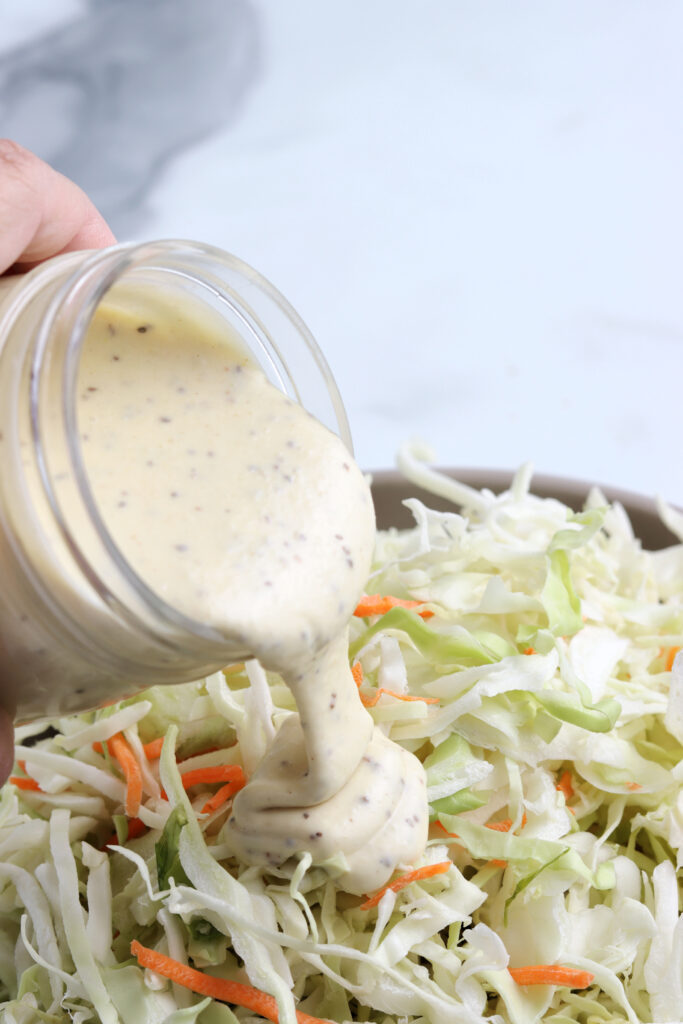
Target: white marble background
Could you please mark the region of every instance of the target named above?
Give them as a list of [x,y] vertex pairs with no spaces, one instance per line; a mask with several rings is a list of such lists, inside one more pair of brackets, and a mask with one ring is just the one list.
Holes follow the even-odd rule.
[[681,455],[683,352],[683,135],[681,131],[683,5],[677,0],[498,0],[333,0],[0,0],[0,132],[26,144],[85,186],[122,238],[193,237],[224,247],[256,266],[288,296],[314,332],[330,361],[346,402],[359,461],[364,467],[390,466],[399,442],[418,435],[433,446],[442,464],[511,467],[531,458],[539,470],[616,484],[683,502]]

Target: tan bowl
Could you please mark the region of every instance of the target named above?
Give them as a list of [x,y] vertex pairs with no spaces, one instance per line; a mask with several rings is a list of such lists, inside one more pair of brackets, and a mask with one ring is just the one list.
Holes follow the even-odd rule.
[[[396,471],[381,470],[371,473],[373,481],[372,488],[379,528],[407,528],[414,524],[413,516],[401,503],[406,498],[415,497],[436,510],[453,510],[457,508],[452,503],[412,484]],[[627,511],[636,534],[647,550],[657,550],[677,543],[677,539],[660,520],[653,500],[638,494],[607,486],[600,485],[608,501],[621,503]],[[554,497],[576,510],[581,510],[592,484],[587,482],[546,475],[534,475],[531,490],[540,497]],[[471,468],[467,469],[441,469],[440,471],[474,488],[488,488],[496,494],[509,488],[514,475],[510,471]]]

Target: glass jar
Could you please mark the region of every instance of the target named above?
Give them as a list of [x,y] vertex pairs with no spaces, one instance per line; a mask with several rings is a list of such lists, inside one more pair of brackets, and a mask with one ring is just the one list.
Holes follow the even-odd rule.
[[50,260],[23,277],[0,280],[0,700],[21,722],[68,713],[122,698],[153,684],[189,682],[249,655],[213,629],[188,617],[165,602],[144,583],[116,546],[101,517],[86,475],[76,423],[76,385],[80,350],[95,310],[110,289],[131,285],[160,299],[171,294],[174,302],[201,304],[228,323],[271,382],[352,446],[342,401],[327,363],[306,326],[280,293],[251,267],[227,253],[192,241],[164,241],[122,245],[93,253],[73,253]]

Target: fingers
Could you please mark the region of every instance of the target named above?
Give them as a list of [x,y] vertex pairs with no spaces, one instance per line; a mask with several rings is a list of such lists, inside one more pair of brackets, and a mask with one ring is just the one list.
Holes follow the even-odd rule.
[[107,224],[82,190],[75,184],[18,144],[6,139],[0,139],[0,273],[17,263],[32,264],[63,252],[103,247],[114,243],[115,239]]
[[[107,224],[81,189],[24,148],[9,140],[0,139],[0,273],[17,264],[28,266],[63,252],[104,247],[116,241]],[[12,716],[0,706],[0,784],[4,783],[11,770],[14,756]]]

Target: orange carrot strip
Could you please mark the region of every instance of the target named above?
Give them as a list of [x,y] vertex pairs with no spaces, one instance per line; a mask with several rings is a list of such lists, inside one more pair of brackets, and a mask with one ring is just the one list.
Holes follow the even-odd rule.
[[10,776],[8,781],[20,789],[28,791],[28,790],[42,792],[41,788],[37,781],[29,776],[27,772],[25,760],[18,760],[17,765],[24,774],[24,776]]
[[512,824],[512,819],[505,819],[500,821],[492,822],[486,824],[486,827],[492,830],[500,832],[506,832],[510,831]]
[[157,759],[160,757],[164,739],[162,736],[143,745],[143,749],[146,757],[149,760]]
[[563,793],[565,801],[569,801],[574,794],[574,788],[573,788],[571,772],[569,770],[565,770],[562,774],[556,785],[557,790]]
[[188,771],[181,775],[181,780],[184,788],[187,789],[193,786],[201,783],[206,784],[230,782],[245,776],[241,766],[233,764],[234,765],[210,766],[196,769]]
[[[513,824],[512,819],[506,819],[499,821],[486,823],[485,827],[495,831],[504,832],[509,832]],[[441,822],[437,820],[436,825],[445,835],[454,838],[461,838],[455,833],[449,832]],[[527,817],[524,812],[520,827],[524,827],[527,822]]]
[[[131,952],[137,959],[140,966],[149,969],[198,994],[208,996],[223,1002],[243,1007],[277,1024],[279,1019],[276,1000],[272,996],[248,985],[214,977],[182,964],[171,958],[141,945],[136,939],[131,942]],[[329,1024],[298,1010],[296,1014],[298,1024]]]
[[362,684],[364,677],[363,669],[360,662],[355,662],[351,669],[352,675],[355,682],[358,687]]
[[447,872],[452,865],[452,861],[446,861],[424,866],[411,871],[403,875],[386,885],[361,905],[359,909],[364,910],[370,909],[378,905],[383,895],[390,890],[396,893],[413,882]]
[[523,654],[526,655],[532,655],[537,653],[535,648],[532,646],[528,646],[528,647],[524,649]]
[[[513,823],[511,819],[505,819],[497,822],[487,823],[486,827],[493,830],[504,832],[510,831]],[[520,824],[520,828],[523,828],[527,823],[527,816],[524,811]]]
[[565,967],[560,965],[535,965],[526,967],[508,968],[509,972],[517,984],[524,986],[531,985],[554,985],[578,989],[588,988],[594,980],[594,975],[588,971]]
[[642,789],[642,785],[632,781],[626,784],[626,788],[632,791],[637,791]]
[[439,698],[434,698],[412,695],[400,694],[392,690],[385,688],[379,688],[371,698],[361,694],[361,701],[365,707],[374,707],[378,702],[382,694],[386,694],[404,702],[419,701],[429,704],[439,703]]
[[133,752],[122,733],[118,733],[106,742],[110,753],[118,762],[126,780],[126,791],[125,810],[128,817],[133,818],[137,816],[142,798],[142,776],[140,766]]
[[22,790],[42,792],[41,787],[35,779],[29,777],[9,776],[9,782],[11,783],[17,788]]
[[[385,614],[395,606],[411,609],[418,608],[425,604],[420,601],[399,599],[395,597],[376,594],[363,596],[354,610],[354,617],[364,617]],[[424,619],[433,617],[433,611],[424,609],[417,613]]]
[[486,866],[490,866],[503,868],[503,869],[507,867],[508,863],[506,860],[496,859],[491,859]]
[[668,649],[665,664],[665,671],[671,671],[673,667],[673,663],[677,654],[681,650],[681,646],[675,646]]
[[200,811],[207,814],[212,813],[216,810],[236,793],[246,785],[246,778],[243,772],[240,778],[236,778],[223,786],[208,800]]

